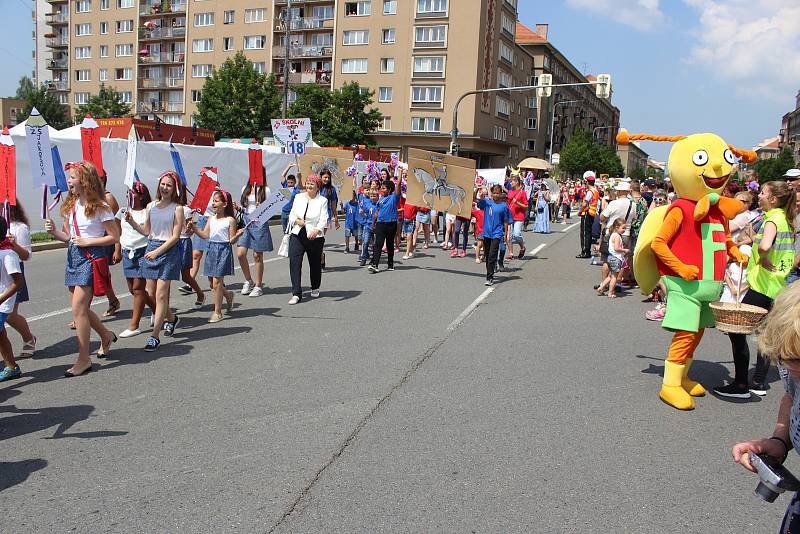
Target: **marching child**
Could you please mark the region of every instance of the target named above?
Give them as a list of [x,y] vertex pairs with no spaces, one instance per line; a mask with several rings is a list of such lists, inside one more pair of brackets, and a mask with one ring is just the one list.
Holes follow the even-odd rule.
[[373,221],[376,208],[379,198],[379,194],[377,188],[372,188],[368,191],[368,195],[361,195],[360,205],[359,210],[365,220],[362,227],[362,235],[360,261],[360,266],[365,266],[369,257],[369,253],[373,239]]
[[597,289],[598,296],[602,296],[608,287],[608,298],[617,298],[615,293],[617,281],[629,250],[624,247],[621,234],[627,221],[623,218],[616,218],[612,224],[609,240],[609,252],[607,261],[609,269],[609,273]]
[[[722,302],[735,303],[741,303],[749,287],[746,280],[747,268],[732,260],[728,265],[725,273],[723,291],[720,300]],[[741,245],[738,250],[746,256],[750,256],[753,248],[749,245]],[[741,289],[739,284],[741,279]]]
[[[480,263],[484,261],[483,254],[484,256],[483,243],[483,226],[484,218],[483,211],[477,208],[475,204],[473,204],[473,209],[471,213],[474,227],[475,247],[475,262]],[[480,194],[482,199],[482,191],[476,191],[476,195]]]
[[510,224],[512,220],[511,213],[506,202],[502,198],[502,185],[496,183],[491,189],[491,198],[478,200],[477,208],[483,210],[484,218],[483,238],[485,251],[486,265],[486,280],[485,285],[490,286],[494,284],[495,267],[500,253],[500,246],[508,237]]
[[212,287],[214,294],[214,311],[209,319],[209,323],[215,323],[223,320],[222,309],[223,296],[226,301],[226,309],[229,314],[232,309],[234,300],[233,291],[225,289],[224,282],[224,277],[234,275],[232,243],[236,242],[243,233],[243,229],[237,230],[237,224],[234,214],[233,203],[230,193],[218,189],[212,196],[212,207],[214,214],[202,230],[193,225],[194,232],[203,239],[208,240],[208,253],[205,258],[204,269],[204,274],[212,279]]
[[152,297],[147,291],[146,286],[147,282],[142,271],[142,262],[148,243],[147,236],[140,233],[127,221],[128,215],[140,226],[144,226],[147,218],[147,207],[152,200],[149,190],[142,182],[136,180],[130,192],[130,204],[121,225],[121,235],[120,239],[122,256],[123,269],[133,301],[131,316],[128,327],[119,334],[119,338],[128,338],[142,334],[139,325],[146,304],[155,315],[155,303]]
[[0,258],[0,350],[4,363],[4,368],[0,373],[0,382],[18,378],[22,373],[14,357],[12,347],[5,326],[8,316],[14,309],[17,291],[22,287],[24,281],[20,266],[20,261],[12,243],[7,236],[7,224],[4,218],[0,218]]
[[[263,253],[273,251],[273,244],[268,222],[261,224],[249,224],[249,217],[270,195],[270,191],[266,184],[265,175],[262,183],[254,185],[248,182],[241,193],[241,205],[245,212],[245,225],[242,236],[239,240],[236,252],[242,272],[245,277],[245,282],[241,290],[241,294],[259,298],[263,293],[263,280],[264,266]],[[255,267],[255,282],[253,281],[247,255],[248,250],[252,250]]]
[[24,343],[19,358],[32,357],[36,347],[36,337],[31,333],[29,325],[25,317],[18,312],[20,304],[29,301],[28,287],[25,278],[25,262],[31,258],[32,252],[30,229],[26,213],[18,201],[17,204],[9,206],[9,211],[11,223],[8,229],[8,238],[20,260],[20,266],[23,282],[16,295],[13,311],[8,315],[7,324],[16,330],[22,338]]
[[192,236],[191,223],[193,217],[193,213],[192,209],[188,207],[187,191],[187,187],[180,187],[179,203],[183,211],[185,223],[180,235],[180,239],[178,244],[181,261],[181,278],[185,285],[180,287],[178,291],[185,295],[190,295],[193,291],[196,295],[196,300],[193,306],[194,309],[198,310],[202,308],[205,302],[205,294],[197,282],[193,273],[194,259],[194,248]]
[[356,241],[355,246],[356,251],[358,248],[358,227],[357,214],[359,210],[358,203],[355,190],[354,190],[351,199],[344,205],[345,215],[345,253],[350,253],[350,238],[354,237]]

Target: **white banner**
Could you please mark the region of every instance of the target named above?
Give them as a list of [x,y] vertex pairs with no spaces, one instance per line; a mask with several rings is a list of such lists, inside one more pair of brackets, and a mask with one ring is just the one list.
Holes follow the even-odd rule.
[[280,189],[275,193],[271,194],[264,202],[259,205],[253,213],[248,216],[252,224],[256,226],[262,226],[269,221],[271,217],[277,214],[289,200],[292,192],[288,189]]
[[285,149],[286,153],[301,155],[305,153],[305,148],[312,143],[311,120],[307,118],[299,119],[271,119],[273,135],[277,145]]
[[29,157],[31,174],[33,179],[33,185],[37,190],[43,186],[55,185],[55,176],[53,167],[51,147],[48,126],[44,118],[39,113],[35,107],[31,109],[31,114],[26,123],[25,128]]
[[138,143],[135,131],[135,127],[131,127],[127,143],[127,153],[126,168],[124,182],[125,186],[129,189],[132,189],[135,181],[137,145]]

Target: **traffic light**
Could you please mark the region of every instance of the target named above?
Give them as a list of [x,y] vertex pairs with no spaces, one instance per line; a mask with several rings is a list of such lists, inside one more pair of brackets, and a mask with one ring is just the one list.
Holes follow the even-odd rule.
[[601,74],[597,76],[596,93],[596,97],[606,99],[610,98],[611,94],[611,74]]
[[552,74],[541,74],[539,77],[539,85],[537,88],[537,96],[541,98],[542,97],[550,97],[552,94]]
[[452,143],[451,141],[450,148],[450,154],[453,155],[458,155],[460,149],[460,145],[457,143]]

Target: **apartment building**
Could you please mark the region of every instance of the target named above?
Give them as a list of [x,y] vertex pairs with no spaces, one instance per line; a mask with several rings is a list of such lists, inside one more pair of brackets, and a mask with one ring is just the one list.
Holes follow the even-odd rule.
[[779,134],[779,147],[781,150],[788,149],[792,152],[796,165],[800,165],[800,90],[798,90],[795,99],[795,109],[785,114],[782,118],[781,128]]
[[47,55],[48,50],[45,35],[50,31],[48,22],[51,10],[50,4],[45,0],[32,0],[32,20],[34,27],[32,34],[32,40],[33,44],[32,57],[34,62],[34,66],[31,75],[31,79],[36,87],[50,79],[50,74]]
[[649,159],[648,154],[640,147],[639,143],[634,141],[628,144],[622,145],[618,145],[616,149],[618,155],[623,165],[625,176],[630,177],[632,172],[636,169],[640,169],[646,173]]

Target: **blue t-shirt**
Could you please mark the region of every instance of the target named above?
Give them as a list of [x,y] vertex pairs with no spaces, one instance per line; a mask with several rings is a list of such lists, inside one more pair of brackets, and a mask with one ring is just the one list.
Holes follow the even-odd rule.
[[363,212],[365,203],[368,199],[367,195],[363,194],[364,193],[359,193],[357,197],[358,208],[356,212],[356,222],[362,226],[365,222],[365,216]]
[[366,228],[371,230],[373,227],[373,219],[374,213],[376,209],[376,205],[366,196],[362,195],[363,199],[362,198],[361,206],[358,212],[363,212],[363,221],[361,224]]
[[345,204],[345,227],[349,229],[355,229],[357,222],[356,217],[358,210],[358,203],[354,199]]
[[399,200],[400,197],[397,194],[393,193],[385,197],[379,199],[377,204],[378,216],[377,222],[397,222],[397,212]]
[[487,238],[498,239],[503,239],[505,232],[504,224],[510,224],[512,220],[511,213],[506,202],[495,202],[490,199],[481,199],[477,204],[477,208],[483,210],[484,215],[483,236]]
[[333,210],[336,209],[338,202],[338,196],[334,187],[332,185],[330,188],[326,187],[322,187],[320,190],[320,194],[324,197],[328,199],[328,213],[329,221],[332,221]]
[[296,195],[300,192],[300,187],[296,186],[291,189],[291,195],[289,201],[283,206],[282,210],[282,214],[288,216],[291,211]]

